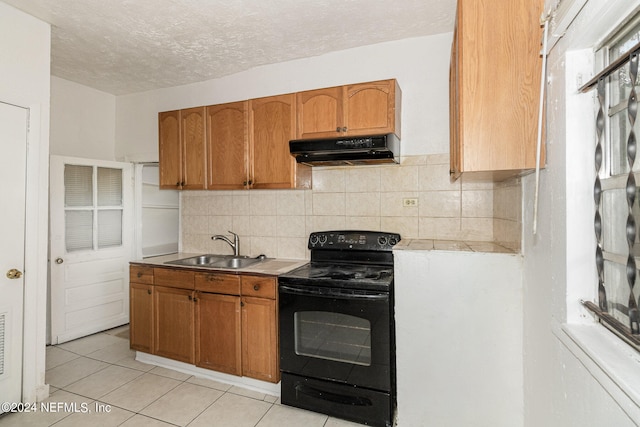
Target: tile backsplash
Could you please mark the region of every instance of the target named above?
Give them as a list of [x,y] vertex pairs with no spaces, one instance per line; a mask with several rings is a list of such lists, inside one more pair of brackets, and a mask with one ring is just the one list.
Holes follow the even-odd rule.
[[[309,232],[336,229],[380,230],[399,233],[405,239],[430,239],[498,242],[519,251],[521,231],[521,193],[519,181],[505,184],[449,182],[449,154],[402,157],[400,165],[341,167],[314,167],[313,172],[313,190],[183,191],[181,195],[181,251],[188,252],[232,253],[230,247],[222,241],[212,241],[211,236],[215,234],[227,235],[230,230],[240,235],[240,254],[255,256],[263,253],[270,257],[304,259],[310,257],[306,245]],[[417,206],[404,206],[403,199],[417,199]]]

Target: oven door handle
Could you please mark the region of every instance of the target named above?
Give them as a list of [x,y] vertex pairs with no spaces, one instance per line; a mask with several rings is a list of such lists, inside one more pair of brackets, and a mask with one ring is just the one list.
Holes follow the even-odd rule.
[[389,300],[389,294],[385,292],[376,292],[356,293],[338,288],[310,287],[294,287],[280,284],[279,287],[280,291],[289,294],[325,297],[333,297],[346,298],[354,300]]

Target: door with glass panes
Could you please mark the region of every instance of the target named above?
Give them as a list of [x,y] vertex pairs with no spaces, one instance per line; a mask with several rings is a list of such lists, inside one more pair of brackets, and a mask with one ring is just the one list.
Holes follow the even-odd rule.
[[49,258],[51,282],[50,305],[51,344],[57,344],[128,323],[129,319],[128,264],[132,257],[133,223],[133,201],[132,164],[55,156],[51,156],[50,171],[50,253]]

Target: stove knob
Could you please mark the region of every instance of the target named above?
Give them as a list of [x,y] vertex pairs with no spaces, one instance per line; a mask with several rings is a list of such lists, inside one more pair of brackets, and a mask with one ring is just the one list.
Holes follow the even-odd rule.
[[319,240],[320,244],[323,244],[327,242],[327,236],[323,234],[319,236]]
[[393,246],[397,244],[398,242],[396,238],[394,237],[393,237],[389,239],[389,244]]
[[311,245],[314,245],[318,243],[318,236],[314,234],[313,233],[310,237],[310,241]]
[[388,242],[387,237],[385,236],[380,236],[378,239],[378,244],[381,246],[383,246],[387,244]]

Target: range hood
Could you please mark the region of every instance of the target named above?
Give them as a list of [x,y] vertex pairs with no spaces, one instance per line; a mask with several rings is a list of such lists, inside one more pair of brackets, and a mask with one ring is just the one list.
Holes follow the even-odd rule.
[[400,142],[395,134],[345,138],[305,140],[293,140],[289,142],[290,152],[296,159],[297,163],[313,166],[363,165],[372,164],[399,163],[400,149]]

